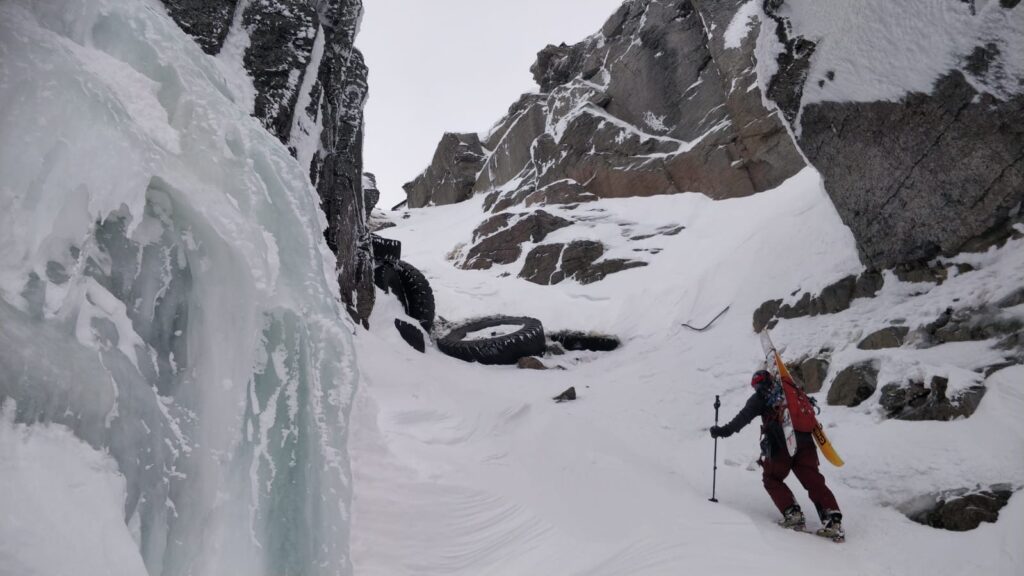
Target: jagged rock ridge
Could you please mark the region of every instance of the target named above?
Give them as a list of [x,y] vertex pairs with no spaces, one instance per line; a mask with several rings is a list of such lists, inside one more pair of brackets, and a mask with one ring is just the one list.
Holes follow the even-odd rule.
[[474,135],[445,135],[428,170],[406,186],[410,208],[461,201],[473,194],[497,191],[507,201],[490,203],[496,212],[552,185],[568,182],[579,185],[583,191],[604,198],[700,191],[718,199],[743,196],[774,187],[805,165],[777,115],[764,107],[756,80],[754,54],[757,30],[742,20],[740,40],[724,38],[742,2],[696,2],[689,0],[629,0],[607,21],[600,32],[575,45],[547,46],[531,69],[542,93],[523,95],[486,138],[477,144]]

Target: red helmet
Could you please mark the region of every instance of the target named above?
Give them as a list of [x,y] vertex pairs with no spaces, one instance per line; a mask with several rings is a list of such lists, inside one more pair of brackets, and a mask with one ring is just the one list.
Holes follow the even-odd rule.
[[765,370],[758,370],[753,375],[751,381],[751,386],[756,389],[761,387],[763,385],[771,385],[773,381],[771,374]]

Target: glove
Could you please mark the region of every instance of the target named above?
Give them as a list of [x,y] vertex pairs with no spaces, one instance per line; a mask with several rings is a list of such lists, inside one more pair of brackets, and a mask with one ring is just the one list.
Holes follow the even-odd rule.
[[712,426],[710,429],[710,433],[713,438],[725,438],[732,435],[731,431],[723,427],[717,426]]

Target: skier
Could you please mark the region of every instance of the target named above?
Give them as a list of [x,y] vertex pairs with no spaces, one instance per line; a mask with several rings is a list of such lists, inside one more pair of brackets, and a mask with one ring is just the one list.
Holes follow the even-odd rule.
[[737,416],[724,426],[712,426],[710,430],[712,438],[725,438],[739,431],[760,414],[762,418],[761,457],[759,461],[763,471],[763,484],[774,503],[784,516],[779,522],[782,527],[805,530],[805,518],[791,491],[783,481],[791,470],[806,490],[815,506],[823,525],[816,533],[820,536],[841,540],[845,537],[841,524],[842,516],[835,498],[818,469],[819,463],[815,443],[810,433],[795,431],[797,448],[792,457],[787,450],[785,436],[780,417],[780,408],[785,402],[781,386],[767,370],[759,370],[752,376],[751,385],[755,390]]

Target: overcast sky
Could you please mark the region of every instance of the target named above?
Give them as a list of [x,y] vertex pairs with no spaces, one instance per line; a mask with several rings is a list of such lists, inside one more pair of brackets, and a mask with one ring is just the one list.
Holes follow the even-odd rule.
[[538,51],[548,44],[574,43],[597,31],[623,0],[365,0],[365,15],[356,43],[364,53],[369,69],[369,99],[366,107],[365,170],[375,173],[383,196],[378,206],[387,209],[406,198],[400,187],[426,168],[444,131],[485,132],[502,116],[521,93],[538,89],[529,71]]

